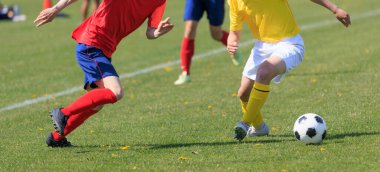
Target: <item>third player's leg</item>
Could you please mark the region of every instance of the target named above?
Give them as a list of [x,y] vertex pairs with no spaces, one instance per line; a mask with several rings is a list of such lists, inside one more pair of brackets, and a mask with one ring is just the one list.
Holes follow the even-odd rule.
[[189,20],[185,21],[184,37],[190,39],[194,40],[196,35],[196,31],[198,26],[198,22],[193,20]]
[[221,41],[223,37],[223,31],[221,27],[222,26],[214,26],[210,25],[209,28],[210,29],[210,33],[212,37],[215,41]]

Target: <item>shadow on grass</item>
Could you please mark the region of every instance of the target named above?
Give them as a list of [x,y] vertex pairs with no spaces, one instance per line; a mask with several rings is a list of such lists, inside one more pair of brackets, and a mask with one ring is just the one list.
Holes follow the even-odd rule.
[[61,18],[70,18],[70,15],[69,15],[65,13],[58,13],[56,17]]
[[[236,141],[218,142],[204,142],[184,143],[160,144],[144,144],[132,145],[130,146],[134,149],[138,148],[149,149],[164,149],[179,148],[183,147],[204,146],[223,146],[227,145],[246,144],[269,143],[274,143],[283,142],[283,140],[273,139],[267,139],[265,140],[251,140],[240,142]],[[121,147],[125,146],[125,144],[113,144],[111,145],[79,145],[72,147],[75,148],[97,149],[101,149],[104,151],[122,151]],[[92,151],[86,150],[82,150],[80,151],[75,152],[78,153],[87,153]]]
[[188,143],[184,143],[166,144],[152,144],[144,145],[150,147],[150,149],[167,149],[184,147],[203,146],[222,146],[229,145],[244,144],[248,144],[267,143],[275,143],[282,142],[282,140],[270,139],[266,139],[268,140],[252,140],[240,142],[236,141],[220,142],[202,142]]
[[380,135],[380,132],[353,132],[351,133],[345,133],[335,134],[331,134],[327,133],[326,141],[327,140],[332,140],[341,139],[345,139],[347,137],[358,137],[365,136]]

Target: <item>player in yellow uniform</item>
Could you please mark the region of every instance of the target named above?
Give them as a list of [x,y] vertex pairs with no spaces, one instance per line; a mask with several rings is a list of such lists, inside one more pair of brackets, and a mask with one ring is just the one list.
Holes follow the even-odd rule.
[[[276,83],[280,82],[286,74],[300,64],[304,57],[304,44],[302,38],[299,34],[300,30],[291,11],[287,0],[228,0],[230,7],[230,34],[228,38],[227,49],[232,56],[238,50],[243,22],[247,24],[254,36],[258,40],[252,50],[244,69],[240,87],[237,95],[240,97],[243,114],[242,120],[236,124],[235,131],[235,139],[240,141],[247,136],[260,136],[269,134],[269,127],[263,120],[261,109],[265,102],[269,94],[270,89],[269,85],[272,80]],[[337,19],[347,27],[351,24],[349,16],[347,12],[328,0],[310,0],[324,7],[334,13]]]

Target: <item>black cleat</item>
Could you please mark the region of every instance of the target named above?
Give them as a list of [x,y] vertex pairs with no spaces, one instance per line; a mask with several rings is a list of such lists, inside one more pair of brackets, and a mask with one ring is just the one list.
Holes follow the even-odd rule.
[[64,130],[67,123],[68,117],[64,115],[61,111],[61,108],[55,108],[57,109],[53,109],[50,113],[51,118],[55,129],[59,134],[60,136],[64,136]]
[[52,133],[50,133],[47,138],[46,141],[46,145],[47,143],[48,147],[72,147],[73,145],[72,146],[71,142],[67,141],[67,139],[65,138],[62,140],[54,140],[53,135],[52,137]]
[[247,124],[241,121],[239,122],[238,122],[234,129],[235,133],[234,139],[240,141],[240,142],[247,136],[247,132],[248,132],[250,126]]

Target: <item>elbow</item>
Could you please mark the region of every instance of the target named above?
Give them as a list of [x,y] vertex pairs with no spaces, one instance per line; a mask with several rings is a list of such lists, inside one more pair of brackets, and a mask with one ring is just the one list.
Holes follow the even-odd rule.
[[156,39],[156,37],[152,36],[154,35],[146,34],[147,39],[150,40]]
[[149,31],[145,33],[147,34],[146,35],[147,39],[152,40],[158,38],[156,37],[155,36],[153,31]]

